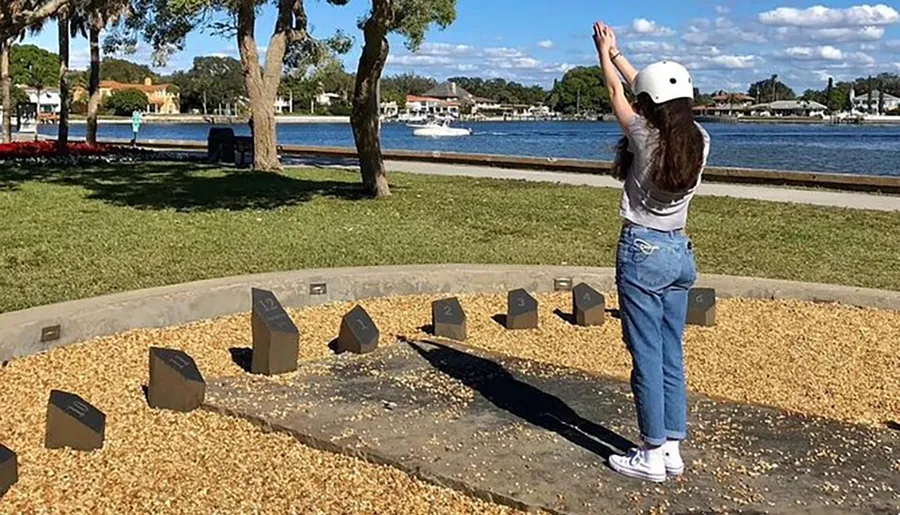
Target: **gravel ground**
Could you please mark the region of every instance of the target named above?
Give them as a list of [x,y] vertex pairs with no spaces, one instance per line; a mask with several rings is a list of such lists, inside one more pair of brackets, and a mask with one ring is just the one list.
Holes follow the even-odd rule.
[[[147,353],[150,345],[180,348],[193,355],[206,377],[243,374],[228,349],[250,347],[250,316],[243,314],[169,329],[136,331],[63,348],[12,362],[0,370],[0,440],[19,453],[20,481],[0,502],[0,513],[330,513],[511,513],[507,510],[411,479],[398,471],[310,449],[283,435],[266,435],[248,423],[203,412],[186,414],[152,411],[146,405],[141,387],[147,380]],[[689,328],[686,338],[689,384],[693,391],[852,422],[879,423],[900,417],[900,312],[788,301],[725,299],[719,301],[717,328]],[[553,311],[569,312],[569,294],[539,295],[541,329],[508,332],[490,318],[505,311],[505,294],[460,297],[468,316],[469,344],[508,354],[626,378],[631,364],[622,344],[619,322],[611,317],[603,327],[582,328],[569,325]],[[46,451],[42,446],[47,395],[52,387],[80,394],[107,414],[106,445],[101,452]],[[382,345],[392,343],[397,335],[418,336],[430,319],[430,296],[366,300],[363,304],[381,329]],[[301,359],[310,360],[330,355],[327,344],[336,337],[341,317],[353,304],[339,303],[290,312],[301,329]]]

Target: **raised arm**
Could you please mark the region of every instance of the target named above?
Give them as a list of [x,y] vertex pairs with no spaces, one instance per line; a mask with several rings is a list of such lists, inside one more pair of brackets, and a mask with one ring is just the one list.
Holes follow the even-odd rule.
[[638,72],[620,51],[617,46],[613,46],[610,50],[610,59],[627,83],[629,87],[633,89],[635,78]]
[[613,111],[620,125],[626,133],[635,115],[634,111],[625,94],[624,86],[618,75],[616,67],[612,62],[611,49],[615,47],[615,36],[611,28],[597,21],[594,25],[594,39],[600,60],[606,86],[608,90]]

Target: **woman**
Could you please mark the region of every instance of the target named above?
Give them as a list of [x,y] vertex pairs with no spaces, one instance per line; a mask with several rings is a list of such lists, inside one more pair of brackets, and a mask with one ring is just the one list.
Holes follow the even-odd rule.
[[[689,290],[697,278],[692,244],[684,232],[689,204],[699,183],[709,149],[709,136],[693,119],[693,82],[687,70],[677,63],[664,61],[650,65],[638,74],[617,48],[614,31],[601,22],[594,25],[594,37],[614,113],[626,136],[619,143],[614,173],[625,182],[620,212],[623,224],[617,255],[617,282],[624,339],[633,361],[631,382],[643,445],[626,456],[612,456],[609,463],[614,470],[628,476],[658,482],[664,481],[668,475],[680,475],[685,471],[678,444],[686,438],[686,393],[682,337],[685,325]],[[635,108],[628,102],[617,69],[636,96]]]

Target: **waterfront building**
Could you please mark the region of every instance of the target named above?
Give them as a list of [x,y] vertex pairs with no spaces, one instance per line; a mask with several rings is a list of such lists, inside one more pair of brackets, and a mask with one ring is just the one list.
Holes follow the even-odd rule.
[[825,105],[814,101],[804,100],[780,100],[772,102],[753,105],[748,108],[752,116],[767,116],[782,117],[787,116],[810,117],[823,117],[827,108]]
[[[153,84],[152,78],[146,78],[142,84],[124,83],[113,81],[100,81],[100,88],[101,102],[115,91],[136,90],[143,92],[148,99],[147,113],[169,115],[180,113],[180,94],[175,86],[171,84]],[[79,86],[74,89],[73,100],[87,102],[89,94],[86,88]]]

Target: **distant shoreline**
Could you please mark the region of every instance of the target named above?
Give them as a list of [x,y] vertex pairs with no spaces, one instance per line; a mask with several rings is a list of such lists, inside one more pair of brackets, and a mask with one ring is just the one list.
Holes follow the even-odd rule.
[[[730,117],[698,116],[697,119],[702,123],[778,124],[806,124],[829,125],[836,124],[829,118],[801,117]],[[171,116],[162,116],[144,115],[143,124],[184,124],[207,125],[246,125],[248,120],[238,117],[223,117],[195,115]],[[277,115],[275,120],[279,124],[350,124],[350,117],[344,116]],[[475,120],[461,120],[457,123],[537,122],[574,121],[580,120],[562,119],[517,119],[497,117]],[[882,125],[900,125],[900,116],[882,116],[863,119],[855,122],[843,121],[839,124]],[[123,125],[131,125],[131,117],[100,117],[100,124]],[[78,117],[69,119],[72,125],[86,125],[86,118]],[[409,123],[397,120],[387,120],[382,123],[397,124]],[[601,120],[581,120],[584,121],[612,121],[603,116]]]

